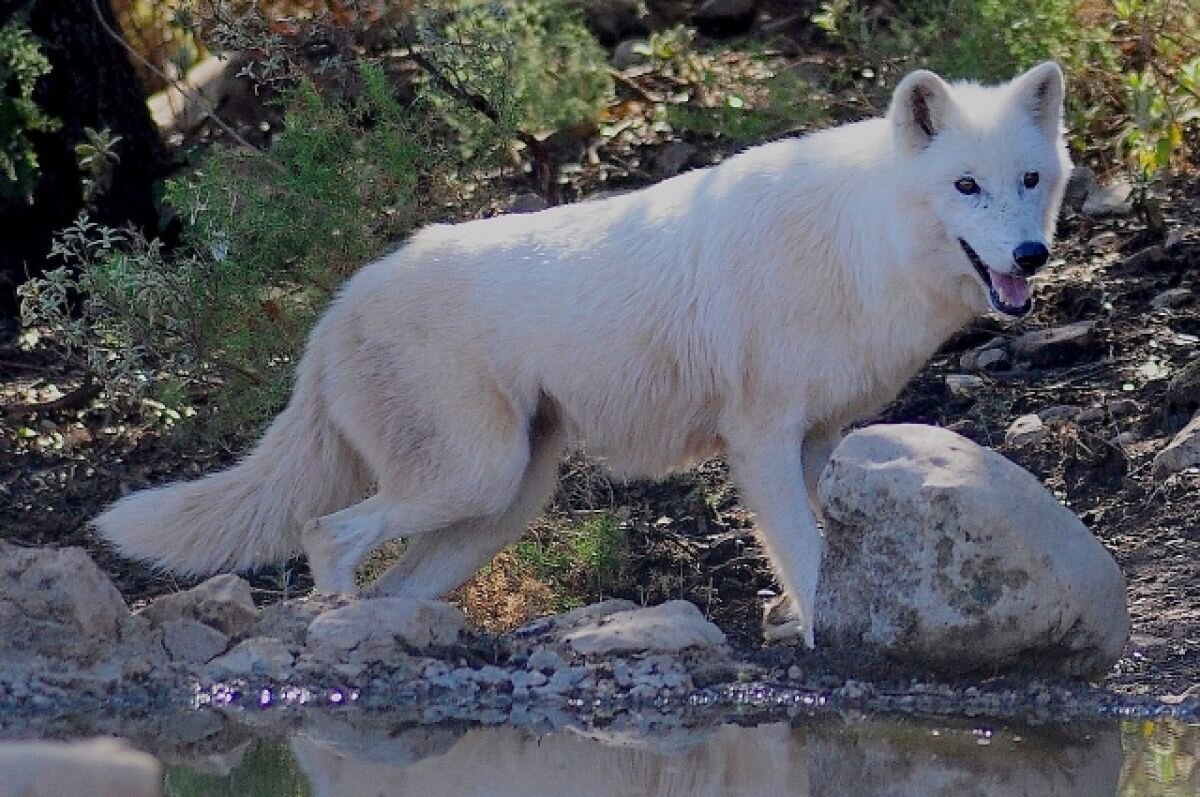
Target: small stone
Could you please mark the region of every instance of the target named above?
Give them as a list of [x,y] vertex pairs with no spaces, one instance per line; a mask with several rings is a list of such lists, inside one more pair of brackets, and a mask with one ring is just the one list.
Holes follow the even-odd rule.
[[473,671],[472,679],[481,684],[487,686],[494,686],[510,682],[510,675],[505,669],[492,665],[486,665],[477,670]]
[[545,674],[538,671],[516,671],[512,673],[511,678],[514,688],[522,688],[526,689],[539,687],[545,685],[548,680]]
[[1200,413],[1198,413],[1171,441],[1154,459],[1153,474],[1156,479],[1161,481],[1174,474],[1194,466],[1200,465]]
[[1093,322],[1085,321],[1058,327],[1032,331],[1024,334],[1013,342],[1012,349],[1017,358],[1028,362],[1037,367],[1049,367],[1075,363],[1094,341],[1095,326]]
[[1072,405],[1056,405],[1039,411],[1037,415],[1045,425],[1060,425],[1074,421],[1078,418],[1081,412],[1080,408]]
[[622,652],[640,652],[644,651],[675,652],[691,647],[710,647],[724,644],[725,636],[717,627],[707,620],[693,604],[680,600],[673,600],[654,607],[642,608],[610,615],[591,625],[584,626],[568,633],[562,640],[573,650],[582,655],[609,655]]
[[1120,243],[1120,236],[1114,231],[1109,230],[1099,233],[1088,240],[1087,245],[1089,249],[1096,251],[1104,251],[1117,249]]
[[620,42],[614,49],[610,60],[613,67],[618,70],[623,70],[645,61],[647,57],[646,53],[647,43],[644,39],[627,39]]
[[965,370],[979,371],[998,370],[1009,364],[1008,354],[1001,346],[995,346],[975,350],[964,353],[960,359],[960,366]]
[[509,213],[518,214],[538,212],[547,208],[548,204],[543,197],[535,193],[529,192],[516,194],[511,203],[509,209]]
[[318,658],[332,661],[355,658],[361,661],[384,661],[402,656],[405,644],[417,648],[455,644],[466,629],[466,621],[460,610],[444,602],[403,598],[373,598],[360,600],[341,608],[328,611],[318,616],[309,627],[307,633],[308,651]]
[[1163,248],[1157,245],[1153,245],[1140,250],[1127,258],[1124,264],[1125,268],[1132,271],[1140,271],[1149,270],[1170,260]]
[[235,646],[231,651],[209,662],[205,671],[217,676],[255,676],[282,679],[289,673],[294,663],[294,656],[284,643],[277,639],[269,637],[255,637],[244,641]]
[[1150,303],[1153,309],[1174,309],[1191,303],[1194,297],[1193,291],[1187,288],[1180,287],[1166,290],[1158,294],[1152,298]]
[[1132,213],[1132,206],[1131,195],[1134,188],[1127,180],[1120,179],[1098,187],[1088,194],[1082,206],[1083,214],[1094,217],[1113,216],[1124,216]]
[[187,663],[202,664],[223,653],[229,645],[229,638],[219,630],[195,620],[180,619],[167,621],[162,625],[164,646],[172,659]]
[[984,386],[984,380],[977,376],[962,374],[950,374],[945,377],[946,387],[951,395],[957,398],[973,398]]
[[1139,441],[1141,437],[1137,432],[1130,430],[1118,434],[1109,440],[1110,445],[1120,448],[1124,448],[1133,444]]
[[1005,444],[1011,447],[1022,447],[1038,443],[1046,437],[1048,430],[1040,417],[1036,414],[1028,414],[1019,417],[1007,428],[1005,435]]
[[157,599],[139,613],[155,624],[161,624],[171,620],[184,619],[195,620],[210,626],[234,639],[250,628],[258,618],[259,612],[253,601],[249,583],[240,577],[230,574],[223,574],[212,578],[191,589],[181,592],[169,594]]
[[613,666],[613,677],[614,681],[618,686],[627,687],[631,685],[633,680],[632,671],[625,660],[618,660]]
[[530,654],[525,667],[530,670],[536,670],[545,672],[559,669],[565,665],[562,659],[555,651],[548,648],[542,648]]
[[1182,232],[1177,229],[1172,229],[1166,234],[1163,245],[1168,254],[1175,254],[1184,242],[1184,237]]
[[794,664],[788,667],[787,674],[789,681],[796,682],[800,680],[803,676],[803,670],[797,665]]
[[1140,409],[1138,402],[1132,399],[1116,399],[1107,402],[1105,408],[1110,415],[1115,418],[1125,417],[1136,414]]

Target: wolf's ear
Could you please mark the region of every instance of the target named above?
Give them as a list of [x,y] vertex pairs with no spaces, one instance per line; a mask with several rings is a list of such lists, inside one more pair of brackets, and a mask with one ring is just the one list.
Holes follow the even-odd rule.
[[1014,80],[1013,91],[1013,102],[1032,116],[1034,121],[1047,137],[1053,140],[1059,136],[1065,95],[1064,78],[1061,68],[1054,61],[1046,61],[1032,68]]
[[924,148],[945,128],[952,104],[947,84],[932,71],[918,70],[906,76],[900,83],[894,92],[888,114],[892,122],[896,139],[906,151],[915,152]]

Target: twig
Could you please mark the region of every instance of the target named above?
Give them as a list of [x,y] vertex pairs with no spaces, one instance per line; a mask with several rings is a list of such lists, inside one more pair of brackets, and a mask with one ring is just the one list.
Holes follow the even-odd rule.
[[260,157],[275,170],[285,174],[286,169],[261,150],[250,143],[216,113],[216,106],[201,90],[195,89],[179,78],[171,78],[146,58],[126,41],[121,33],[113,29],[104,17],[97,0],[91,0],[91,5],[98,21],[103,30],[134,58],[145,67],[168,84],[186,94],[195,97],[204,106],[208,116],[240,145]]
[[102,390],[101,384],[95,383],[89,376],[79,387],[56,399],[47,402],[9,405],[3,409],[4,415],[11,416],[52,413],[78,409],[88,405]]

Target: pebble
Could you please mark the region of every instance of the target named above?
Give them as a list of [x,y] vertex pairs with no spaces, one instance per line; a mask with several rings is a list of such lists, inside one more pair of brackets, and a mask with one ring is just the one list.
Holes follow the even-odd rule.
[[980,377],[963,374],[950,374],[945,377],[946,387],[952,396],[960,398],[971,398],[984,387],[984,381]]
[[530,654],[525,667],[530,670],[534,670],[547,671],[561,669],[564,665],[564,661],[554,650],[547,648],[542,648]]
[[1152,298],[1150,304],[1155,309],[1171,309],[1176,308],[1191,302],[1193,298],[1193,293],[1191,289],[1181,287],[1166,290],[1158,294]]
[[545,685],[548,681],[547,676],[541,672],[536,670],[532,671],[516,671],[511,674],[511,680],[514,686],[514,691],[519,688],[527,689],[531,687],[539,687]]
[[1036,414],[1028,414],[1019,417],[1009,426],[1005,434],[1005,444],[1014,447],[1021,447],[1037,443],[1046,437],[1048,430],[1040,417]]

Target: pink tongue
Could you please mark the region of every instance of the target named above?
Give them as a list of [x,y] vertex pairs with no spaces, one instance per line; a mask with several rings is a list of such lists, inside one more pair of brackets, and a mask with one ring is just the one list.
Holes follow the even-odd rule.
[[1024,306],[1031,296],[1028,284],[1025,278],[1016,275],[1002,274],[991,270],[992,282],[998,296],[1005,305],[1016,308]]

